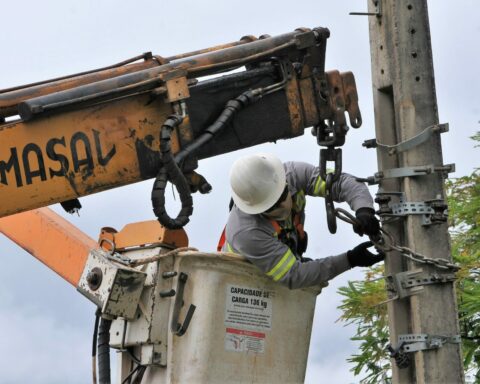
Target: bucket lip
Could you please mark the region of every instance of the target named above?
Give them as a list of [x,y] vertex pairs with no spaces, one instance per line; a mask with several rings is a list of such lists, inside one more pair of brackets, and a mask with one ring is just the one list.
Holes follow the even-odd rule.
[[[178,257],[182,259],[191,258],[202,258],[217,259],[234,262],[239,262],[245,265],[252,266],[258,274],[259,277],[263,277],[267,278],[265,274],[261,272],[260,268],[257,268],[244,256],[235,253],[227,252],[212,252],[190,251],[187,251],[176,254],[174,257]],[[303,291],[308,292],[317,296],[321,293],[323,289],[329,285],[328,282],[313,286],[295,289],[295,291]],[[288,287],[281,285],[278,282],[273,284],[275,284],[287,289],[290,290]],[[268,279],[269,282],[273,282],[269,277]]]
[[239,254],[228,252],[213,252],[191,251],[184,251],[186,252],[181,252],[174,256],[179,257],[198,257],[217,258],[222,260],[231,261],[237,261],[248,263],[250,263],[246,257]]

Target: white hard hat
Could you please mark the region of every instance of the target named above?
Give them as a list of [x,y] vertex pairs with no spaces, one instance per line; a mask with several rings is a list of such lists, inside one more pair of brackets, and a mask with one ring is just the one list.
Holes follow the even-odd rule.
[[248,214],[258,214],[267,210],[275,204],[282,194],[285,188],[286,182],[286,174],[282,163],[275,155],[261,153],[240,158],[236,160],[231,169],[230,174],[230,182],[233,200],[239,209]]

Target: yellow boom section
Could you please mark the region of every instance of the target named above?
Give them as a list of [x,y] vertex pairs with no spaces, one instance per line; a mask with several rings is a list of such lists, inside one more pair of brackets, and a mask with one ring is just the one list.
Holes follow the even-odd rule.
[[[85,109],[40,118],[27,123],[22,121],[5,125],[0,127],[0,199],[0,217],[17,212],[39,207],[142,180],[136,148],[142,146],[144,154],[150,148],[158,153],[160,127],[170,112],[170,106],[158,101],[150,102],[149,96],[137,96]],[[174,152],[179,148],[174,134],[172,145]]]

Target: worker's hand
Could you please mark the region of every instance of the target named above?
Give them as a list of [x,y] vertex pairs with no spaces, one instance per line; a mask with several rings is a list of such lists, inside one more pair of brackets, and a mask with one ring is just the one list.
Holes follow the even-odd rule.
[[352,267],[367,267],[371,266],[380,261],[384,260],[385,256],[383,252],[377,250],[379,254],[374,254],[370,252],[367,248],[373,246],[373,243],[370,241],[360,244],[353,249],[347,252],[347,257],[349,262]]
[[380,235],[380,227],[379,220],[375,217],[375,213],[374,209],[366,207],[361,207],[356,212],[356,217],[359,223],[353,227],[354,231],[361,236],[367,234],[368,236],[377,237]]

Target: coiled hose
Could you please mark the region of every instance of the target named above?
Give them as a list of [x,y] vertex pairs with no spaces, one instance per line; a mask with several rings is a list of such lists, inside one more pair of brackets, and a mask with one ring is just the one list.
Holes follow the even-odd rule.
[[[171,152],[170,140],[172,132],[181,123],[183,119],[180,115],[176,114],[169,116],[162,126],[160,141],[160,150],[162,158],[162,167],[159,172],[154,183],[152,191],[152,202],[153,210],[160,223],[167,228],[172,229],[178,229],[183,227],[189,222],[189,218],[193,212],[193,202],[189,184],[178,165],[187,157],[194,153],[212,139],[216,134],[227,126],[237,112],[258,100],[262,97],[262,89],[257,89],[244,92],[234,99],[228,101],[223,111],[213,124],[208,127],[197,139],[188,145],[174,157]],[[165,189],[168,181],[171,181],[176,187],[180,196],[182,207],[178,215],[175,219],[171,218],[166,211],[165,204]]]
[[[179,115],[175,114],[169,116],[162,126],[160,140],[160,147],[162,166],[155,180],[152,190],[151,201],[152,199],[153,212],[163,226],[170,229],[179,229],[186,225],[189,221],[189,217],[193,212],[193,203],[188,182],[175,161],[171,152],[171,147],[170,140],[172,132],[184,119]],[[175,185],[180,196],[182,207],[178,215],[175,219],[171,218],[166,211],[165,204],[165,190],[168,181],[170,181]]]

